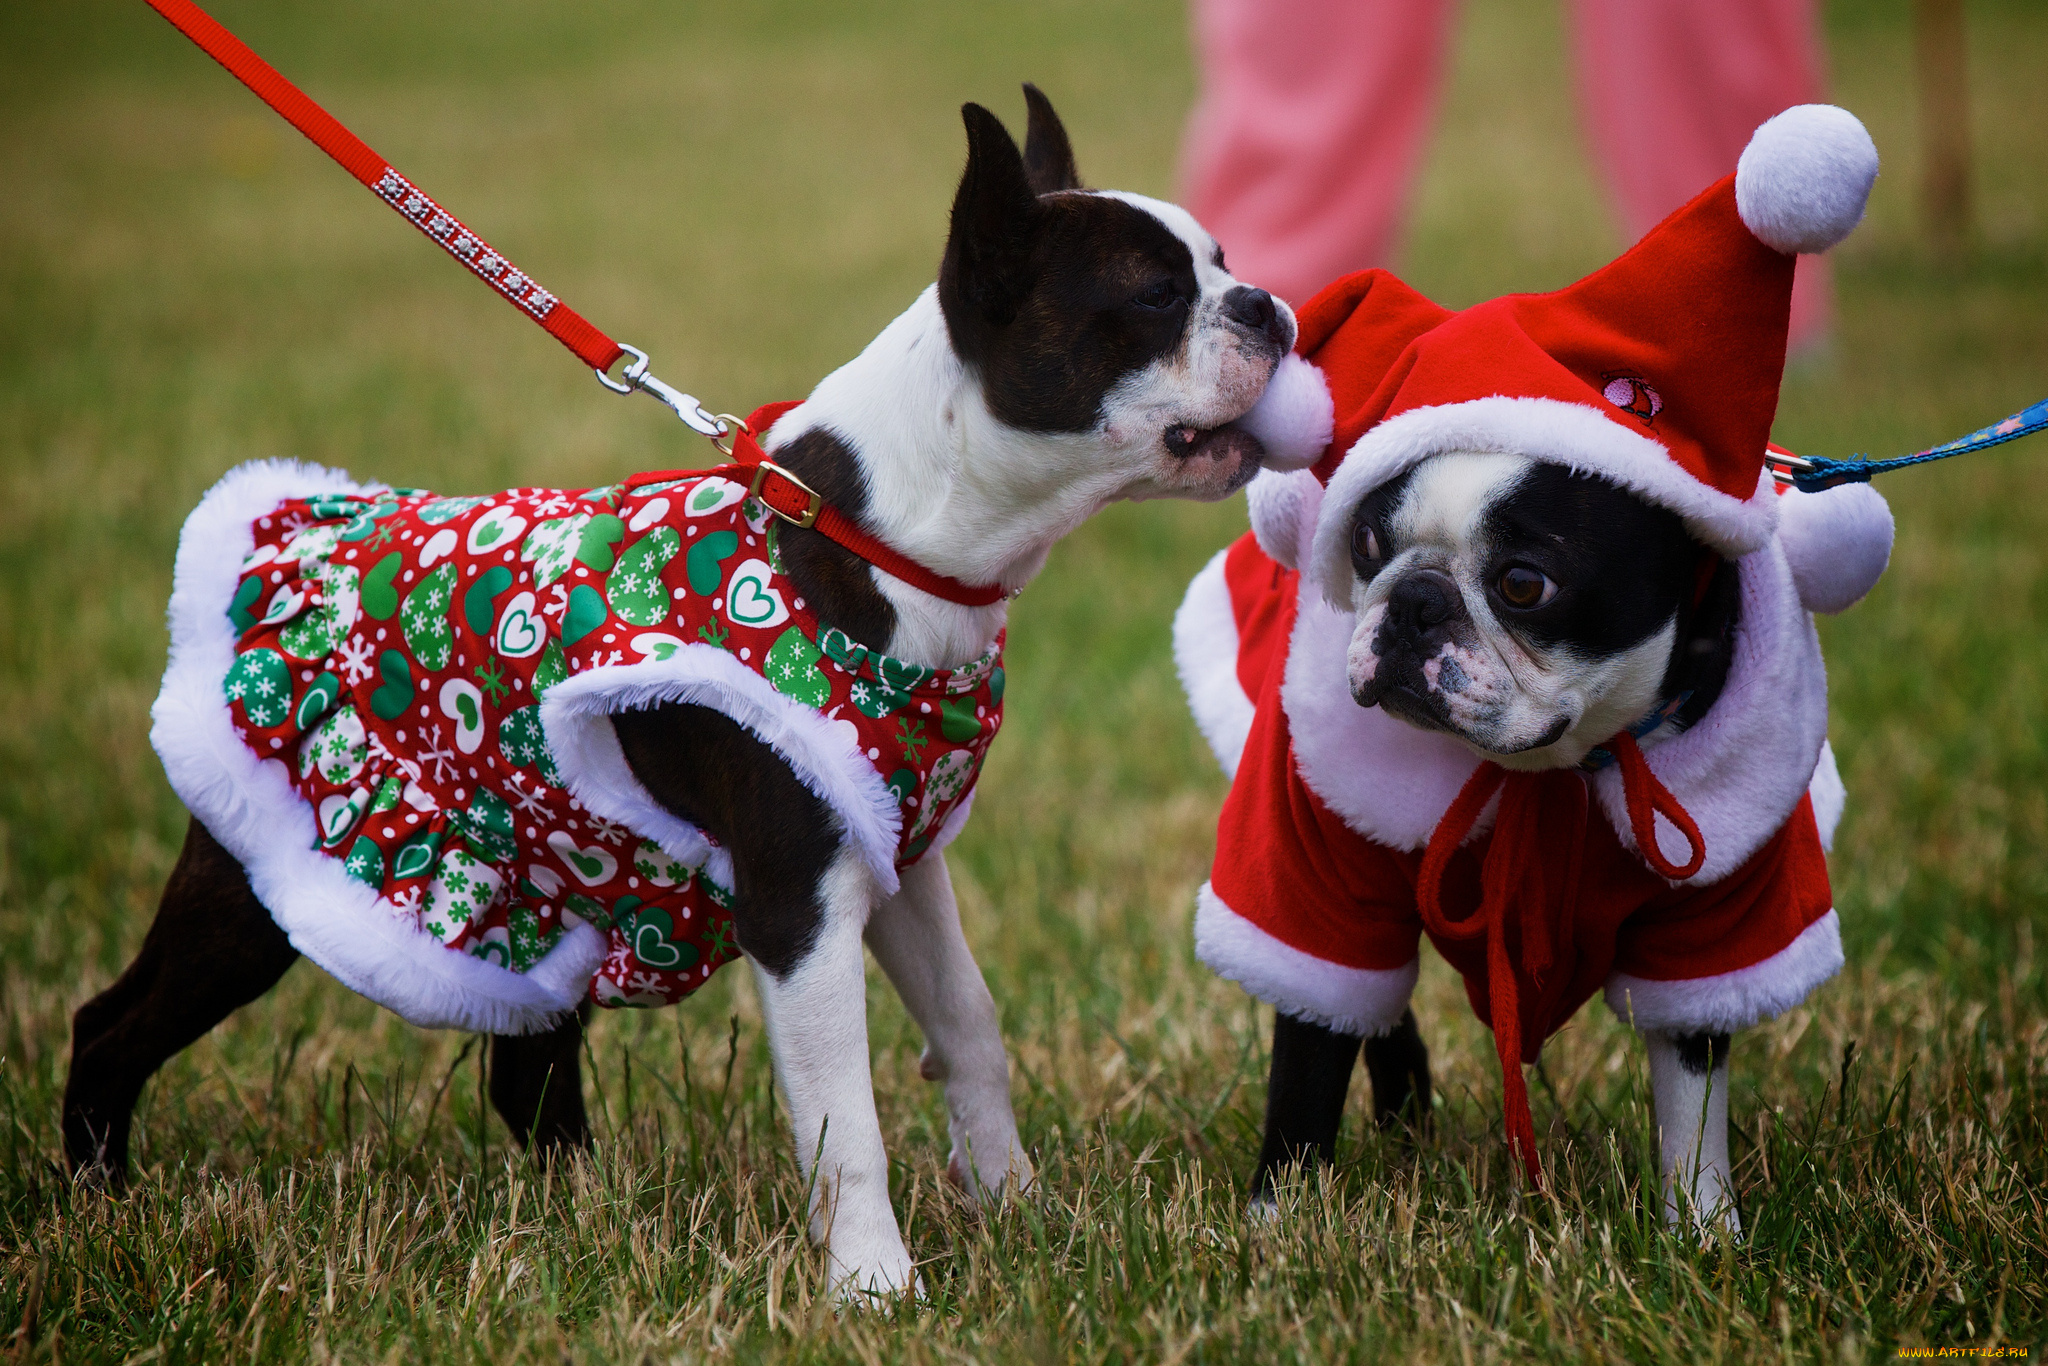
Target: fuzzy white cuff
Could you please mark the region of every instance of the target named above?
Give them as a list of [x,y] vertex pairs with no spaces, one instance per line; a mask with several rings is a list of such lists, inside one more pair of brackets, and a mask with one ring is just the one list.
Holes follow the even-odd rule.
[[1392,970],[1355,969],[1328,962],[1291,947],[1236,913],[1205,883],[1199,888],[1195,929],[1197,957],[1222,977],[1237,982],[1250,994],[1284,1014],[1357,1037],[1377,1036],[1395,1027],[1406,1009],[1418,976],[1419,959]]
[[853,726],[835,721],[781,693],[722,648],[690,642],[665,659],[592,668],[552,687],[541,704],[541,719],[549,747],[571,793],[591,811],[659,842],[672,856],[688,862],[709,845],[702,831],[663,808],[634,776],[620,748],[611,720],[614,714],[671,702],[707,706],[733,719],[776,752],[837,817],[886,895],[898,890],[895,862],[901,819],[897,800],[860,750]]
[[1716,976],[1676,981],[1653,981],[1615,972],[1605,986],[1605,1000],[1618,1017],[1640,1031],[1733,1033],[1777,1016],[1802,1003],[1814,989],[1837,973],[1844,964],[1837,915],[1832,909],[1780,951],[1756,965]]

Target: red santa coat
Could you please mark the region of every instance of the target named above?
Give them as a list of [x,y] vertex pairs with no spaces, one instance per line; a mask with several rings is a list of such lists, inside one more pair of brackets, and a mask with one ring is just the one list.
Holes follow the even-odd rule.
[[[1641,1029],[1738,1030],[1794,1005],[1843,961],[1823,857],[1842,795],[1826,746],[1825,673],[1809,610],[1841,610],[1871,586],[1889,554],[1890,514],[1868,487],[1780,498],[1764,459],[1777,401],[1795,254],[1825,250],[1855,227],[1878,169],[1874,145],[1846,110],[1802,105],[1762,126],[1732,173],[1665,220],[1616,261],[1565,289],[1446,310],[1381,270],[1336,280],[1301,309],[1298,344],[1244,423],[1265,445],[1269,467],[1247,490],[1255,530],[1196,577],[1176,624],[1176,653],[1195,714],[1234,783],[1196,923],[1199,956],[1284,1012],[1363,1035],[1394,1025],[1406,1004],[1424,930],[1461,972],[1502,1058],[1509,1137],[1534,1175],[1533,1138],[1519,1066],[1597,988]],[[1355,623],[1350,524],[1363,498],[1427,460],[1451,452],[1508,452],[1600,478],[1678,516],[1693,539],[1735,566],[1741,602],[1724,690],[1697,725],[1602,741],[1617,762],[1597,772],[1506,773],[1449,735],[1415,728],[1351,699],[1345,655]]]
[[[1217,557],[1192,586],[1177,625],[1177,650],[1198,718],[1234,782],[1219,823],[1217,856],[1197,912],[1198,956],[1283,1012],[1356,1034],[1380,1033],[1400,1019],[1415,979],[1423,932],[1464,976],[1475,1012],[1494,1023],[1485,937],[1454,937],[1425,926],[1417,891],[1430,838],[1480,764],[1459,742],[1357,706],[1345,690],[1342,658],[1352,625],[1247,535]],[[1619,770],[1513,775],[1507,784],[1540,827],[1538,867],[1524,868],[1523,912],[1509,925],[1505,945],[1517,979],[1519,1051],[1525,1061],[1597,990],[1641,1028],[1731,1031],[1793,1006],[1842,963],[1824,856],[1842,797],[1822,736],[1825,714],[1817,647],[1780,555],[1742,566],[1745,611],[1729,685],[1706,723],[1647,751],[1647,761],[1699,826],[1706,854],[1698,873],[1675,884],[1654,873],[1638,853]],[[1451,922],[1469,921],[1476,910],[1503,798],[1496,795],[1442,869],[1441,907]],[[1660,817],[1660,846],[1676,861],[1685,845]],[[1787,684],[1783,708],[1763,705]]]

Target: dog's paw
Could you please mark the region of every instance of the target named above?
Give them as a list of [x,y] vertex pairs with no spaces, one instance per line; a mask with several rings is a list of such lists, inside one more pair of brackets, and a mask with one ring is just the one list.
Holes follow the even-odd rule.
[[992,1160],[984,1156],[978,1160],[971,1160],[973,1154],[981,1150],[975,1145],[956,1144],[949,1155],[946,1175],[963,1193],[991,1204],[1013,1193],[1022,1194],[1029,1192],[1035,1184],[1035,1171],[1019,1142],[1014,1140],[991,1142],[989,1149],[1006,1156]]
[[1740,1214],[1733,1198],[1718,1181],[1709,1177],[1701,1181],[1692,1192],[1682,1191],[1675,1183],[1667,1181],[1664,1212],[1667,1226],[1673,1230],[1689,1229],[1696,1242],[1705,1247],[1722,1240],[1739,1244],[1743,1238]]
[[907,1293],[921,1301],[926,1298],[922,1280],[900,1237],[893,1233],[887,1238],[859,1239],[860,1246],[847,1245],[857,1240],[834,1238],[828,1250],[831,1269],[831,1290],[835,1301],[843,1307],[886,1306]]

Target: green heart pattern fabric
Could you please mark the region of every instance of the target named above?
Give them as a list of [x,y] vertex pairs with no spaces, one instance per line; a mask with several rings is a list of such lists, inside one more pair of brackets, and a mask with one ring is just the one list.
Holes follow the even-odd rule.
[[754,672],[785,697],[832,720],[899,803],[899,868],[923,856],[968,798],[1000,719],[1000,642],[967,668],[937,672],[891,658],[818,621],[780,567],[764,508],[734,481],[715,474],[580,491],[528,490],[456,498],[417,492],[288,500],[257,521],[240,582],[219,607],[238,633],[237,654],[221,685],[238,735],[261,759],[275,760],[314,815],[319,847],[442,945],[517,973],[531,970],[575,923],[591,923],[610,943],[589,992],[603,1006],[657,1006],[679,1001],[737,954],[727,862],[710,843],[689,860],[587,811],[569,795],[542,726],[540,701],[553,686],[601,670],[624,686],[692,665],[712,650]]

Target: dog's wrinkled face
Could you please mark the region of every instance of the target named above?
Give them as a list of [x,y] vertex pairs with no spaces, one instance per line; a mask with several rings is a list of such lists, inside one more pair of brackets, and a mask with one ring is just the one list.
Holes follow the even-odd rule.
[[1379,705],[1410,724],[1449,732],[1508,768],[1567,767],[1663,702],[1683,612],[1693,598],[1705,555],[1677,517],[1597,478],[1515,455],[1451,453],[1432,457],[1362,499],[1352,525],[1353,600],[1358,617],[1346,659],[1351,690],[1361,706]]
[[993,115],[973,104],[965,108],[970,157],[953,207],[952,230],[939,280],[940,301],[954,348],[976,375],[992,418],[1019,433],[1086,435],[1088,470],[1059,470],[1062,479],[1081,478],[1108,497],[1224,497],[1256,475],[1264,452],[1255,438],[1230,424],[1251,408],[1295,338],[1294,316],[1284,303],[1230,275],[1216,241],[1184,210],[1139,195],[1082,190],[1064,131],[1042,96],[1027,87],[1032,121],[1023,155]]

